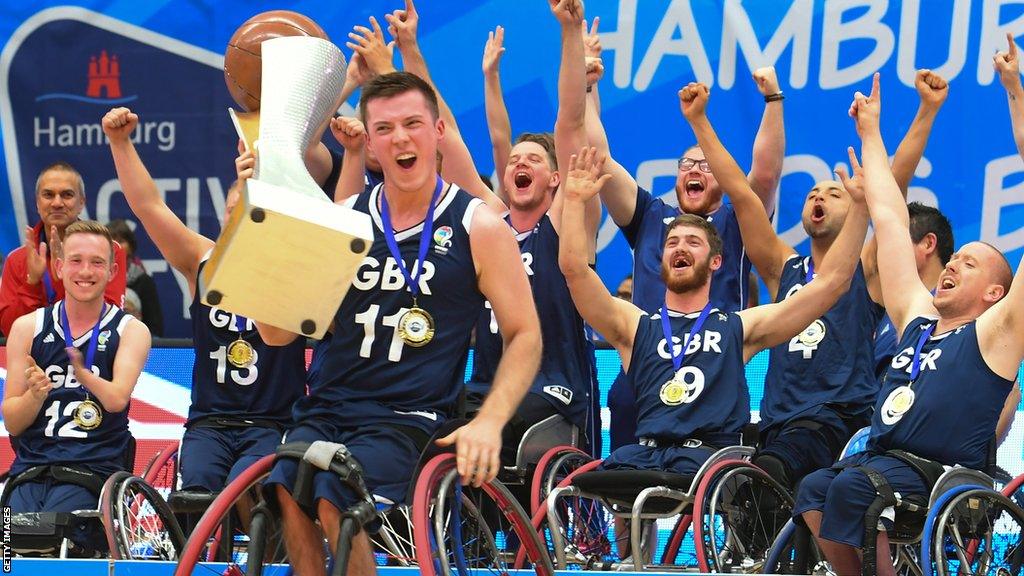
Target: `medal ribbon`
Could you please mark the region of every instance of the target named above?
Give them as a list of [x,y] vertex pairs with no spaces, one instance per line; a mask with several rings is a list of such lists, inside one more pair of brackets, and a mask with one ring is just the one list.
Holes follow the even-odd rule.
[[808,257],[807,264],[807,271],[805,277],[805,285],[812,281],[814,277],[814,263],[812,257]]
[[246,317],[236,314],[235,315],[235,326],[238,333],[238,339],[242,339],[242,333],[246,331],[247,327],[248,320]]
[[674,368],[676,372],[681,368],[686,351],[689,343],[693,337],[702,327],[709,315],[712,307],[709,301],[702,310],[686,337],[679,355],[676,354],[674,344],[672,340],[672,332],[668,312],[667,304],[662,306],[661,315],[661,322],[667,346],[671,355]]
[[[107,310],[107,304],[104,302],[98,319],[92,330],[89,344],[85,358],[85,365],[88,370],[92,369],[98,342],[98,335],[100,326]],[[71,334],[70,325],[66,311],[66,302],[60,303],[61,321],[61,325],[64,335],[65,343],[67,348],[74,347],[73,338]]]
[[418,279],[422,273],[422,270],[433,229],[433,218],[436,204],[443,187],[443,180],[437,175],[437,183],[431,199],[423,225],[416,264],[414,268],[415,275],[411,274],[406,267],[400,253],[392,224],[387,197],[382,187],[381,194],[381,209],[385,239],[389,249],[405,279],[414,299],[419,293]]
[[924,344],[933,333],[937,325],[933,324],[926,329],[922,331],[915,349],[912,364],[910,379],[910,384],[913,384],[916,380],[920,372],[921,358],[921,354]]
[[49,264],[44,271],[42,278],[43,285],[47,298],[47,304],[51,304],[57,300],[57,294],[53,285],[49,269]]

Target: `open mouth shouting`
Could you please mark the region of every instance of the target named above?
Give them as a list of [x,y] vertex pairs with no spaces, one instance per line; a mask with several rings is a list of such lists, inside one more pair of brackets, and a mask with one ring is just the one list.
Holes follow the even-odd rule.
[[957,288],[957,283],[952,277],[947,275],[940,276],[939,282],[938,291],[942,292],[951,290]]
[[706,184],[702,180],[696,179],[687,179],[685,185],[685,193],[688,198],[699,198],[704,192],[706,188]]
[[675,253],[670,260],[671,268],[674,271],[683,271],[693,266],[693,257],[686,253]]
[[514,173],[514,184],[517,190],[524,191],[532,185],[534,179],[532,175],[527,172],[521,170]]
[[810,218],[812,223],[818,224],[822,222],[825,218],[826,214],[824,208],[822,204],[815,204],[812,209]]
[[396,156],[396,161],[399,166],[403,169],[408,170],[412,168],[415,164],[417,160],[417,156],[412,153],[403,153]]

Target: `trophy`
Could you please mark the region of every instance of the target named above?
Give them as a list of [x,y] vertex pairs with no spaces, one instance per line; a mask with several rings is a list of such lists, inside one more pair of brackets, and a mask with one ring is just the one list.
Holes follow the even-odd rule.
[[311,177],[303,162],[306,149],[323,130],[340,104],[340,94],[345,76],[345,60],[338,48],[328,41],[312,37],[296,36],[271,39],[262,44],[262,78],[257,168],[252,178],[248,179],[239,202],[233,210],[200,277],[200,294],[205,304],[313,338],[321,338],[332,321],[362,259],[372,244],[373,234],[370,216],[333,203]]

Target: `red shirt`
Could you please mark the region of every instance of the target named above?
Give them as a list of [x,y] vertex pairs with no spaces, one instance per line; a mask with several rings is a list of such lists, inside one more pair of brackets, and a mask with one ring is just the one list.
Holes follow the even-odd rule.
[[[0,281],[0,331],[5,335],[9,334],[12,325],[17,318],[49,304],[43,279],[33,285],[27,283],[27,255],[25,246],[21,246],[12,251],[4,262],[2,277]],[[118,270],[105,289],[104,300],[120,307],[123,306],[126,283],[126,256],[120,245],[115,242],[114,247],[115,262]],[[65,295],[63,283],[54,275],[52,279],[56,296],[54,301],[63,299]],[[34,227],[36,238],[40,237],[42,226],[41,222]],[[48,249],[47,256],[47,268],[51,270],[50,254]]]

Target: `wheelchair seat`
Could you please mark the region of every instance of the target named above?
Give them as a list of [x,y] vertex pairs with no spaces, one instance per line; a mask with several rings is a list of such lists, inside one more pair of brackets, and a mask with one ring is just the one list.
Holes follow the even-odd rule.
[[[584,492],[598,495],[613,504],[632,507],[640,493],[648,487],[659,486],[682,492],[689,492],[695,476],[652,470],[604,470],[583,473],[573,478],[572,485]],[[679,503],[677,499],[659,498],[655,497],[646,501],[645,511],[653,513],[666,513],[678,507]]]
[[167,502],[173,512],[177,514],[203,514],[220,492],[182,490],[178,490],[170,493],[167,499]]
[[524,434],[518,445],[515,464],[511,466],[504,466],[499,476],[499,480],[504,483],[521,484],[527,480],[530,473],[548,450],[556,446],[571,446],[575,447],[579,445],[579,429],[559,414],[554,414],[532,425]]

